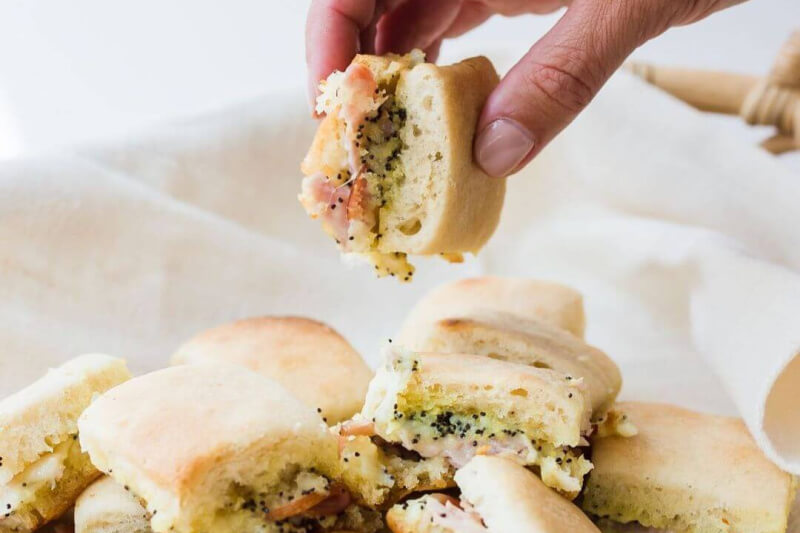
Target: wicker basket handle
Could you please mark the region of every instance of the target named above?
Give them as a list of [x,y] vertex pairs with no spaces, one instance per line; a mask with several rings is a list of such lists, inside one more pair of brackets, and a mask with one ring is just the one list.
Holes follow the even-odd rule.
[[763,142],[762,146],[773,153],[780,153],[800,147],[800,31],[794,31],[780,50],[769,74],[765,77],[725,72],[658,66],[642,63],[632,62],[627,65],[628,70],[650,83],[703,111],[728,114],[741,116],[748,124],[774,126],[777,134]]

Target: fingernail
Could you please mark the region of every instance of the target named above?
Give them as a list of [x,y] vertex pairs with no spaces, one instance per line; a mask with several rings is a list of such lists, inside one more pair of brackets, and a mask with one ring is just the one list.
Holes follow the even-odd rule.
[[477,162],[488,175],[495,177],[502,177],[507,175],[518,166],[534,147],[534,140],[530,132],[516,121],[506,118],[501,118],[492,122],[480,132],[475,144],[475,155]]

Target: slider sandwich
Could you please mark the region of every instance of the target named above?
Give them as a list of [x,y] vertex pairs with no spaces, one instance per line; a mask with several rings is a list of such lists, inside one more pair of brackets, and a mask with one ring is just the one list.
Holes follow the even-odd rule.
[[241,320],[213,328],[200,333],[182,345],[172,357],[172,364],[224,362],[240,365],[277,381],[305,404],[318,410],[326,422],[333,424],[349,418],[361,409],[368,384],[373,373],[355,349],[337,332],[323,323],[300,317],[259,317]]
[[491,63],[482,56],[443,67],[424,62],[423,52],[416,50],[407,55],[358,55],[344,72],[336,72],[321,82],[316,111],[326,115],[300,168],[305,175],[299,199],[310,217],[321,219],[324,230],[336,241],[342,252],[361,255],[373,264],[378,276],[391,275],[408,282],[414,273],[406,258],[407,254],[442,254],[454,260],[462,253],[477,253],[497,227],[505,193],[505,180],[489,178],[473,163],[472,150],[475,127],[484,102],[499,80]]
[[599,533],[598,529],[580,509],[544,485],[534,474],[515,463],[499,457],[476,456],[455,474],[455,479],[460,491],[460,498],[439,494],[430,494],[395,505],[387,514],[387,522],[393,533]]
[[230,363],[175,366],[134,379],[98,398],[80,419],[81,442],[95,465],[136,497],[147,511],[151,528],[156,532],[194,533],[199,532],[232,533],[255,531],[270,533],[320,533],[336,531],[374,532],[382,526],[378,513],[354,504],[347,487],[340,482],[336,439],[315,411],[299,401],[275,381]]
[[633,525],[639,531],[723,533],[783,533],[787,527],[787,518],[795,492],[795,479],[766,459],[740,419],[703,414],[668,405],[629,402],[620,405],[640,432],[630,439],[613,436],[593,438],[592,459],[595,467],[587,479],[582,500],[583,509],[600,519],[599,524],[604,531],[632,531],[619,524]]
[[531,318],[527,319],[508,313],[474,310],[469,313],[458,314],[429,323],[419,325],[413,334],[400,339],[403,346],[415,351],[447,353],[469,353],[555,371],[564,375],[582,379],[592,408],[592,421],[596,423],[622,420],[615,413],[609,414],[622,385],[621,375],[617,366],[605,353],[568,332],[545,321]]
[[95,396],[127,380],[130,375],[123,360],[96,353],[78,357],[49,372],[34,383],[0,402],[0,533],[30,532],[57,518],[70,508],[81,492],[100,475],[78,443],[78,418]]
[[585,326],[585,315],[581,293],[567,286],[551,282],[528,279],[490,276],[463,279],[441,285],[428,293],[417,303],[406,318],[398,339],[403,346],[413,346],[417,338],[427,335],[425,329],[442,319],[465,316],[477,311],[509,313],[524,319],[540,320],[567,331],[583,339]]
[[131,492],[109,477],[104,477],[91,485],[78,499],[75,504],[74,517],[75,533],[151,533],[149,515],[138,500],[133,496]]
[[[584,381],[551,370],[499,361],[476,355],[419,353],[392,351],[371,383],[362,413],[352,421],[360,431],[344,431],[345,438],[359,443],[372,436],[371,442],[385,455],[415,461],[423,468],[432,463],[458,469],[476,455],[498,455],[534,469],[548,486],[570,497],[576,496],[591,465],[580,447],[588,444],[584,437],[590,431],[589,416],[591,407]],[[428,486],[405,486],[406,493],[437,488]],[[445,471],[438,485],[452,485],[452,475]],[[344,453],[349,450],[345,440]]]

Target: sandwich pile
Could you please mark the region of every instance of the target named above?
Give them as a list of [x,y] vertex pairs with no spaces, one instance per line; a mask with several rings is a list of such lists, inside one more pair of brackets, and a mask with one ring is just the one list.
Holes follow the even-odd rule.
[[299,200],[310,217],[320,219],[324,230],[335,240],[342,252],[363,258],[373,265],[377,276],[393,276],[402,281],[411,281],[415,269],[407,261],[407,254],[440,255],[451,261],[459,261],[463,253],[476,253],[491,236],[497,225],[505,194],[505,180],[488,178],[473,162],[472,149],[476,123],[485,101],[499,81],[491,62],[482,56],[444,67],[424,62],[424,54],[417,49],[406,56],[358,55],[344,72],[336,72],[321,83],[316,111],[326,115],[300,168],[304,175]]
[[200,333],[177,348],[167,368],[132,378],[123,360],[103,355],[80,355],[0,403],[0,533],[47,531],[62,533],[557,533],[626,532],[671,533],[785,533],[797,481],[765,458],[741,421],[666,405],[616,401],[623,380],[610,357],[584,340],[585,321],[581,294],[569,287],[541,281],[487,277],[458,281],[433,290],[414,307],[395,338],[384,347],[384,360],[374,373],[346,340],[326,324],[300,317],[261,317],[235,321]]

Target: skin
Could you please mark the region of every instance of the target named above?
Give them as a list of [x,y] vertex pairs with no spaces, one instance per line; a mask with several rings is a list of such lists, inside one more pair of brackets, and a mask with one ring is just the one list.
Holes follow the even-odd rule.
[[546,35],[539,39],[507,74],[486,103],[476,129],[475,160],[492,176],[505,176],[520,170],[587,105],[611,75],[637,47],[674,26],[690,24],[742,0],[314,0],[307,16],[306,35],[306,56],[309,74],[309,93],[313,100],[318,82],[335,70],[344,70],[357,53],[406,53],[415,47],[425,50],[430,61],[435,61],[442,40],[463,35],[496,14],[511,16],[549,13],[566,6],[565,14]]

